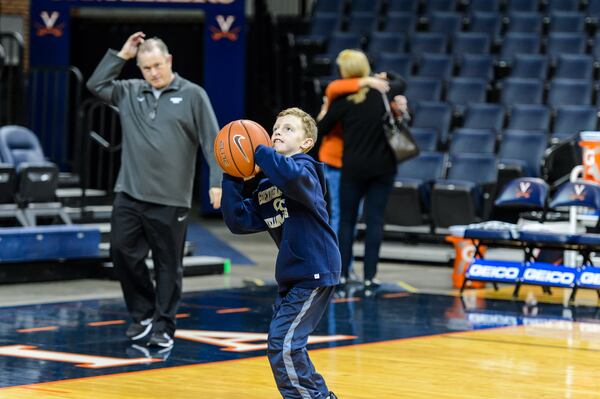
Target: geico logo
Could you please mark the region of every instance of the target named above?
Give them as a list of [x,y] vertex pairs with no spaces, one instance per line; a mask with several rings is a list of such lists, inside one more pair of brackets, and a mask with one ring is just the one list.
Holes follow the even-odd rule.
[[472,277],[483,277],[503,279],[516,279],[519,273],[519,269],[515,267],[493,266],[477,265],[473,265],[469,270],[469,275]]
[[582,272],[580,280],[582,284],[600,286],[600,273]]
[[525,279],[534,281],[552,283],[559,284],[570,284],[574,281],[575,277],[574,273],[568,272],[552,271],[540,269],[527,269],[524,274]]
[[469,322],[476,325],[497,325],[501,326],[518,325],[518,319],[513,316],[495,315],[475,313],[469,313],[467,317]]

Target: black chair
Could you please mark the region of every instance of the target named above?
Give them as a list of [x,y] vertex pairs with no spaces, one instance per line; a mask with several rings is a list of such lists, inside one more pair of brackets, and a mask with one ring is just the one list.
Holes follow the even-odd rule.
[[27,221],[22,211],[18,206],[16,202],[17,186],[17,177],[15,168],[12,164],[2,163],[2,159],[0,156],[0,218],[4,219],[8,218],[11,219],[15,219],[23,226],[27,226]]
[[446,227],[473,223],[486,219],[491,209],[491,203],[497,179],[497,160],[495,154],[483,154],[463,153],[450,156],[449,168],[446,179],[438,179],[434,184],[431,195],[431,216],[435,227]]
[[21,207],[24,207],[24,213],[30,226],[36,225],[36,216],[59,216],[65,224],[70,224],[71,220],[60,203],[57,201],[56,192],[58,185],[59,170],[56,164],[46,161],[42,148],[36,135],[30,130],[24,127],[15,125],[9,125],[0,128],[0,153],[4,161],[14,166],[17,172],[18,178],[17,201]]
[[429,209],[431,184],[435,180],[442,177],[445,172],[446,154],[438,152],[424,152],[414,158],[402,163],[398,167],[395,184],[389,198],[385,213],[385,224],[404,226],[416,226],[429,223]]

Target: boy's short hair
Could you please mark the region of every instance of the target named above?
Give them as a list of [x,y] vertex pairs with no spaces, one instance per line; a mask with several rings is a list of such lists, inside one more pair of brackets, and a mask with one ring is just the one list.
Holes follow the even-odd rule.
[[[317,140],[317,126],[315,121],[313,117],[301,109],[296,107],[293,107],[282,110],[277,116],[277,118],[283,117],[287,115],[297,116],[301,121],[304,129],[306,138],[310,138],[313,139],[313,147]],[[309,151],[312,147],[312,146],[305,151],[305,152]]]

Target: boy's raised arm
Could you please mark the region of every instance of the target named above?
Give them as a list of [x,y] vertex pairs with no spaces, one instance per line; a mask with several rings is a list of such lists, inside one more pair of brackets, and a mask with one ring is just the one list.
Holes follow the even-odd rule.
[[263,219],[259,215],[257,206],[254,202],[253,198],[244,198],[242,194],[243,186],[243,180],[233,177],[227,174],[223,174],[222,186],[223,192],[221,204],[222,213],[226,224],[232,233],[237,234],[248,234],[267,230],[267,227]]

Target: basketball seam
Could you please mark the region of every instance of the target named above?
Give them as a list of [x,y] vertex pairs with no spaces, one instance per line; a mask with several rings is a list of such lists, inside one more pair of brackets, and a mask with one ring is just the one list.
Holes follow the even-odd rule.
[[254,172],[256,168],[256,164],[254,156],[254,150],[255,150],[250,133],[249,132],[244,123],[244,120],[240,120],[240,122],[246,132],[246,134],[250,143],[252,150],[252,164],[253,162],[252,172]]
[[231,161],[233,165],[241,176],[242,177],[247,177],[242,172],[238,166],[233,155],[231,143],[231,133],[232,127],[235,122],[231,122],[229,125],[228,134],[228,138],[227,136],[228,141],[228,145],[231,158]]
[[258,126],[260,131],[266,136],[267,140],[267,142],[270,142],[270,136],[263,127],[259,124],[253,121],[249,120],[247,121],[250,122]]

